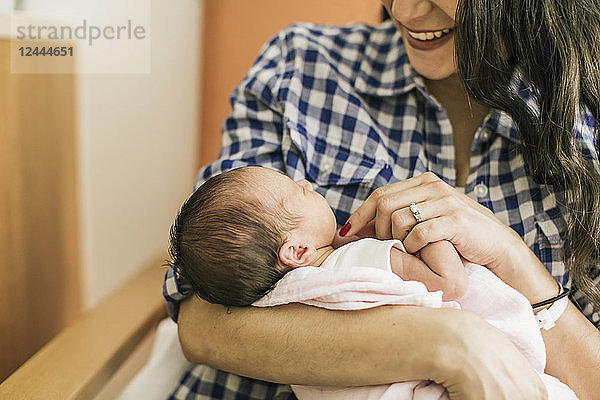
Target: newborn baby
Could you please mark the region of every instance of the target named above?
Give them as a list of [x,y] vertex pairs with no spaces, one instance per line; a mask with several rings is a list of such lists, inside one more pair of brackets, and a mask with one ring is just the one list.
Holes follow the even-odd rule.
[[[506,334],[539,374],[547,389],[549,400],[572,400],[577,398],[566,385],[544,373],[546,358],[544,343],[528,300],[482,266],[464,262],[451,243],[443,241],[430,244],[421,250],[419,256],[407,254],[399,240],[362,239],[335,249],[332,245],[336,236],[336,223],[334,215],[326,200],[305,180],[296,182],[273,170],[257,167],[243,167],[211,178],[185,202],[171,231],[171,249],[173,268],[180,282],[189,285],[196,294],[210,302],[227,305],[267,307],[294,302],[335,310],[355,310],[387,305],[410,305],[426,307],[453,307],[471,311]],[[449,400],[448,394],[443,386],[427,381],[412,381],[384,385],[346,388],[291,386],[300,400],[331,400],[356,399]]]
[[[333,243],[336,233],[336,219],[325,198],[313,190],[312,186],[307,180],[295,181],[275,170],[259,167],[244,167],[220,174],[206,181],[183,205],[171,232],[171,251],[173,266],[179,279],[190,285],[195,293],[209,302],[232,306],[248,306],[268,293],[285,274],[293,269],[308,266],[319,267],[334,251]],[[409,254],[396,247],[390,248],[390,263],[393,272],[405,281],[421,281],[429,291],[443,291],[443,301],[457,300],[467,291],[468,280],[460,257],[451,242],[441,241],[425,246],[417,256]]]

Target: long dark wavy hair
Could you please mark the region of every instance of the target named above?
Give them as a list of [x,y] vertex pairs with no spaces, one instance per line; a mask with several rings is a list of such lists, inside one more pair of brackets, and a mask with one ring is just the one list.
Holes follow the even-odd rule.
[[[514,120],[519,131],[521,152],[532,178],[539,184],[547,184],[564,193],[564,201],[561,207],[566,216],[567,224],[564,245],[564,261],[571,274],[575,286],[582,291],[600,308],[600,290],[594,286],[591,277],[594,265],[598,266],[600,235],[600,175],[595,168],[588,152],[582,151],[581,144],[572,133],[576,118],[584,118],[587,111],[595,120],[593,133],[596,153],[600,153],[600,2],[596,0],[459,0],[456,18],[455,42],[458,71],[469,94],[483,104],[507,112]],[[538,105],[538,111],[528,107],[509,86],[516,71],[530,84]]]

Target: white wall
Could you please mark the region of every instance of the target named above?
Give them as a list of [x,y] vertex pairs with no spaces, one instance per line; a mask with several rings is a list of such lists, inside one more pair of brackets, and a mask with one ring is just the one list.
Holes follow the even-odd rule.
[[[91,307],[138,270],[157,258],[166,256],[169,228],[182,202],[191,191],[195,171],[199,83],[199,55],[202,0],[151,0],[151,74],[82,74],[78,76],[78,100],[80,219],[83,301],[84,308]],[[125,10],[118,1],[86,0],[25,0],[23,9],[41,14],[84,16],[101,12],[106,16],[117,15]]]

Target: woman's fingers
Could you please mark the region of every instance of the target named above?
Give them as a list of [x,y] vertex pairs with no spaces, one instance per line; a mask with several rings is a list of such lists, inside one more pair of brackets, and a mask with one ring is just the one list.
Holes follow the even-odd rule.
[[360,238],[376,238],[375,223],[374,219],[373,220],[369,222],[357,232],[356,233],[355,235]]
[[410,231],[416,222],[415,218],[413,214],[408,207],[398,210],[394,211],[391,216],[391,237],[402,241]]
[[453,370],[455,373],[447,375],[440,380],[435,380],[447,388],[451,400],[478,399],[503,400],[544,400],[548,399],[546,389],[539,375],[503,332],[473,314],[463,311],[461,315],[452,317],[460,320],[456,326],[457,332],[450,328],[445,334],[452,336],[452,346],[446,350],[451,353],[446,357],[447,361],[455,364],[460,360],[460,367]]
[[375,230],[378,239],[389,239],[393,237],[401,240],[403,238],[393,236],[394,216],[402,224],[413,224],[417,222],[414,215],[409,208],[411,203],[421,203],[426,199],[427,191],[409,192],[404,191],[381,197],[377,203],[375,221]]
[[390,214],[394,211],[389,209],[395,204],[399,204],[397,194],[401,193],[401,187],[398,185],[408,181],[403,181],[376,189],[359,207],[350,217],[340,233],[342,236],[347,235],[351,235],[359,231],[372,221],[375,221],[375,230],[378,238],[383,238],[386,232],[381,223],[387,217],[389,221]]
[[[369,223],[375,227],[374,236],[380,239],[388,239],[392,238],[402,240],[409,252],[416,253],[429,243],[445,240],[450,241],[464,258],[472,262],[492,267],[500,262],[510,249],[512,243],[521,247],[521,240],[516,233],[495,217],[491,211],[476,201],[458,192],[431,173],[426,174],[377,189],[350,217],[347,224],[340,230],[340,236],[352,236],[364,229]],[[410,207],[413,202],[416,206]]]
[[443,222],[448,218],[435,218],[420,223],[413,227],[403,240],[403,243],[408,253],[415,253],[419,251],[428,244],[442,240],[447,240],[452,242],[453,237],[452,230],[447,227],[447,222]]
[[[442,181],[430,171],[421,175],[399,182],[376,189],[365,201],[351,216],[344,227],[341,231],[342,236],[347,234],[351,235],[361,230],[366,224],[375,219],[375,230],[378,238],[383,239],[392,237],[392,228],[390,222],[391,216],[396,210],[407,207],[412,202],[418,203],[430,198],[442,190],[446,190],[451,187]],[[413,190],[417,188],[418,186],[420,190]]]
[[334,240],[332,246],[336,249],[342,246],[351,242],[365,238],[376,238],[375,231],[375,221],[371,221],[360,230],[356,233],[352,235],[345,235],[343,236],[339,235],[335,235]]
[[[400,240],[405,240],[406,237],[416,225],[446,215],[451,216],[457,214],[457,210],[461,209],[465,207],[459,199],[453,196],[446,196],[436,200],[426,201],[415,203],[414,208],[415,212],[411,209],[411,205],[397,210],[392,213],[390,218],[391,230],[391,237]],[[416,213],[418,213],[419,221],[417,219]],[[466,212],[471,212],[469,210],[465,208]]]

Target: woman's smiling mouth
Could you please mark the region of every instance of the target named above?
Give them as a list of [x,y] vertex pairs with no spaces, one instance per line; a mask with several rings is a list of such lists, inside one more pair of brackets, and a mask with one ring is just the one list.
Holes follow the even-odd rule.
[[423,41],[427,41],[431,40],[438,39],[448,34],[454,30],[453,28],[449,28],[441,30],[436,31],[418,32],[414,32],[407,29],[408,34],[415,39]]
[[450,28],[434,31],[423,31],[417,32],[409,30],[408,28],[404,28],[407,33],[406,38],[409,45],[418,50],[431,50],[440,47],[453,37],[454,28]]

